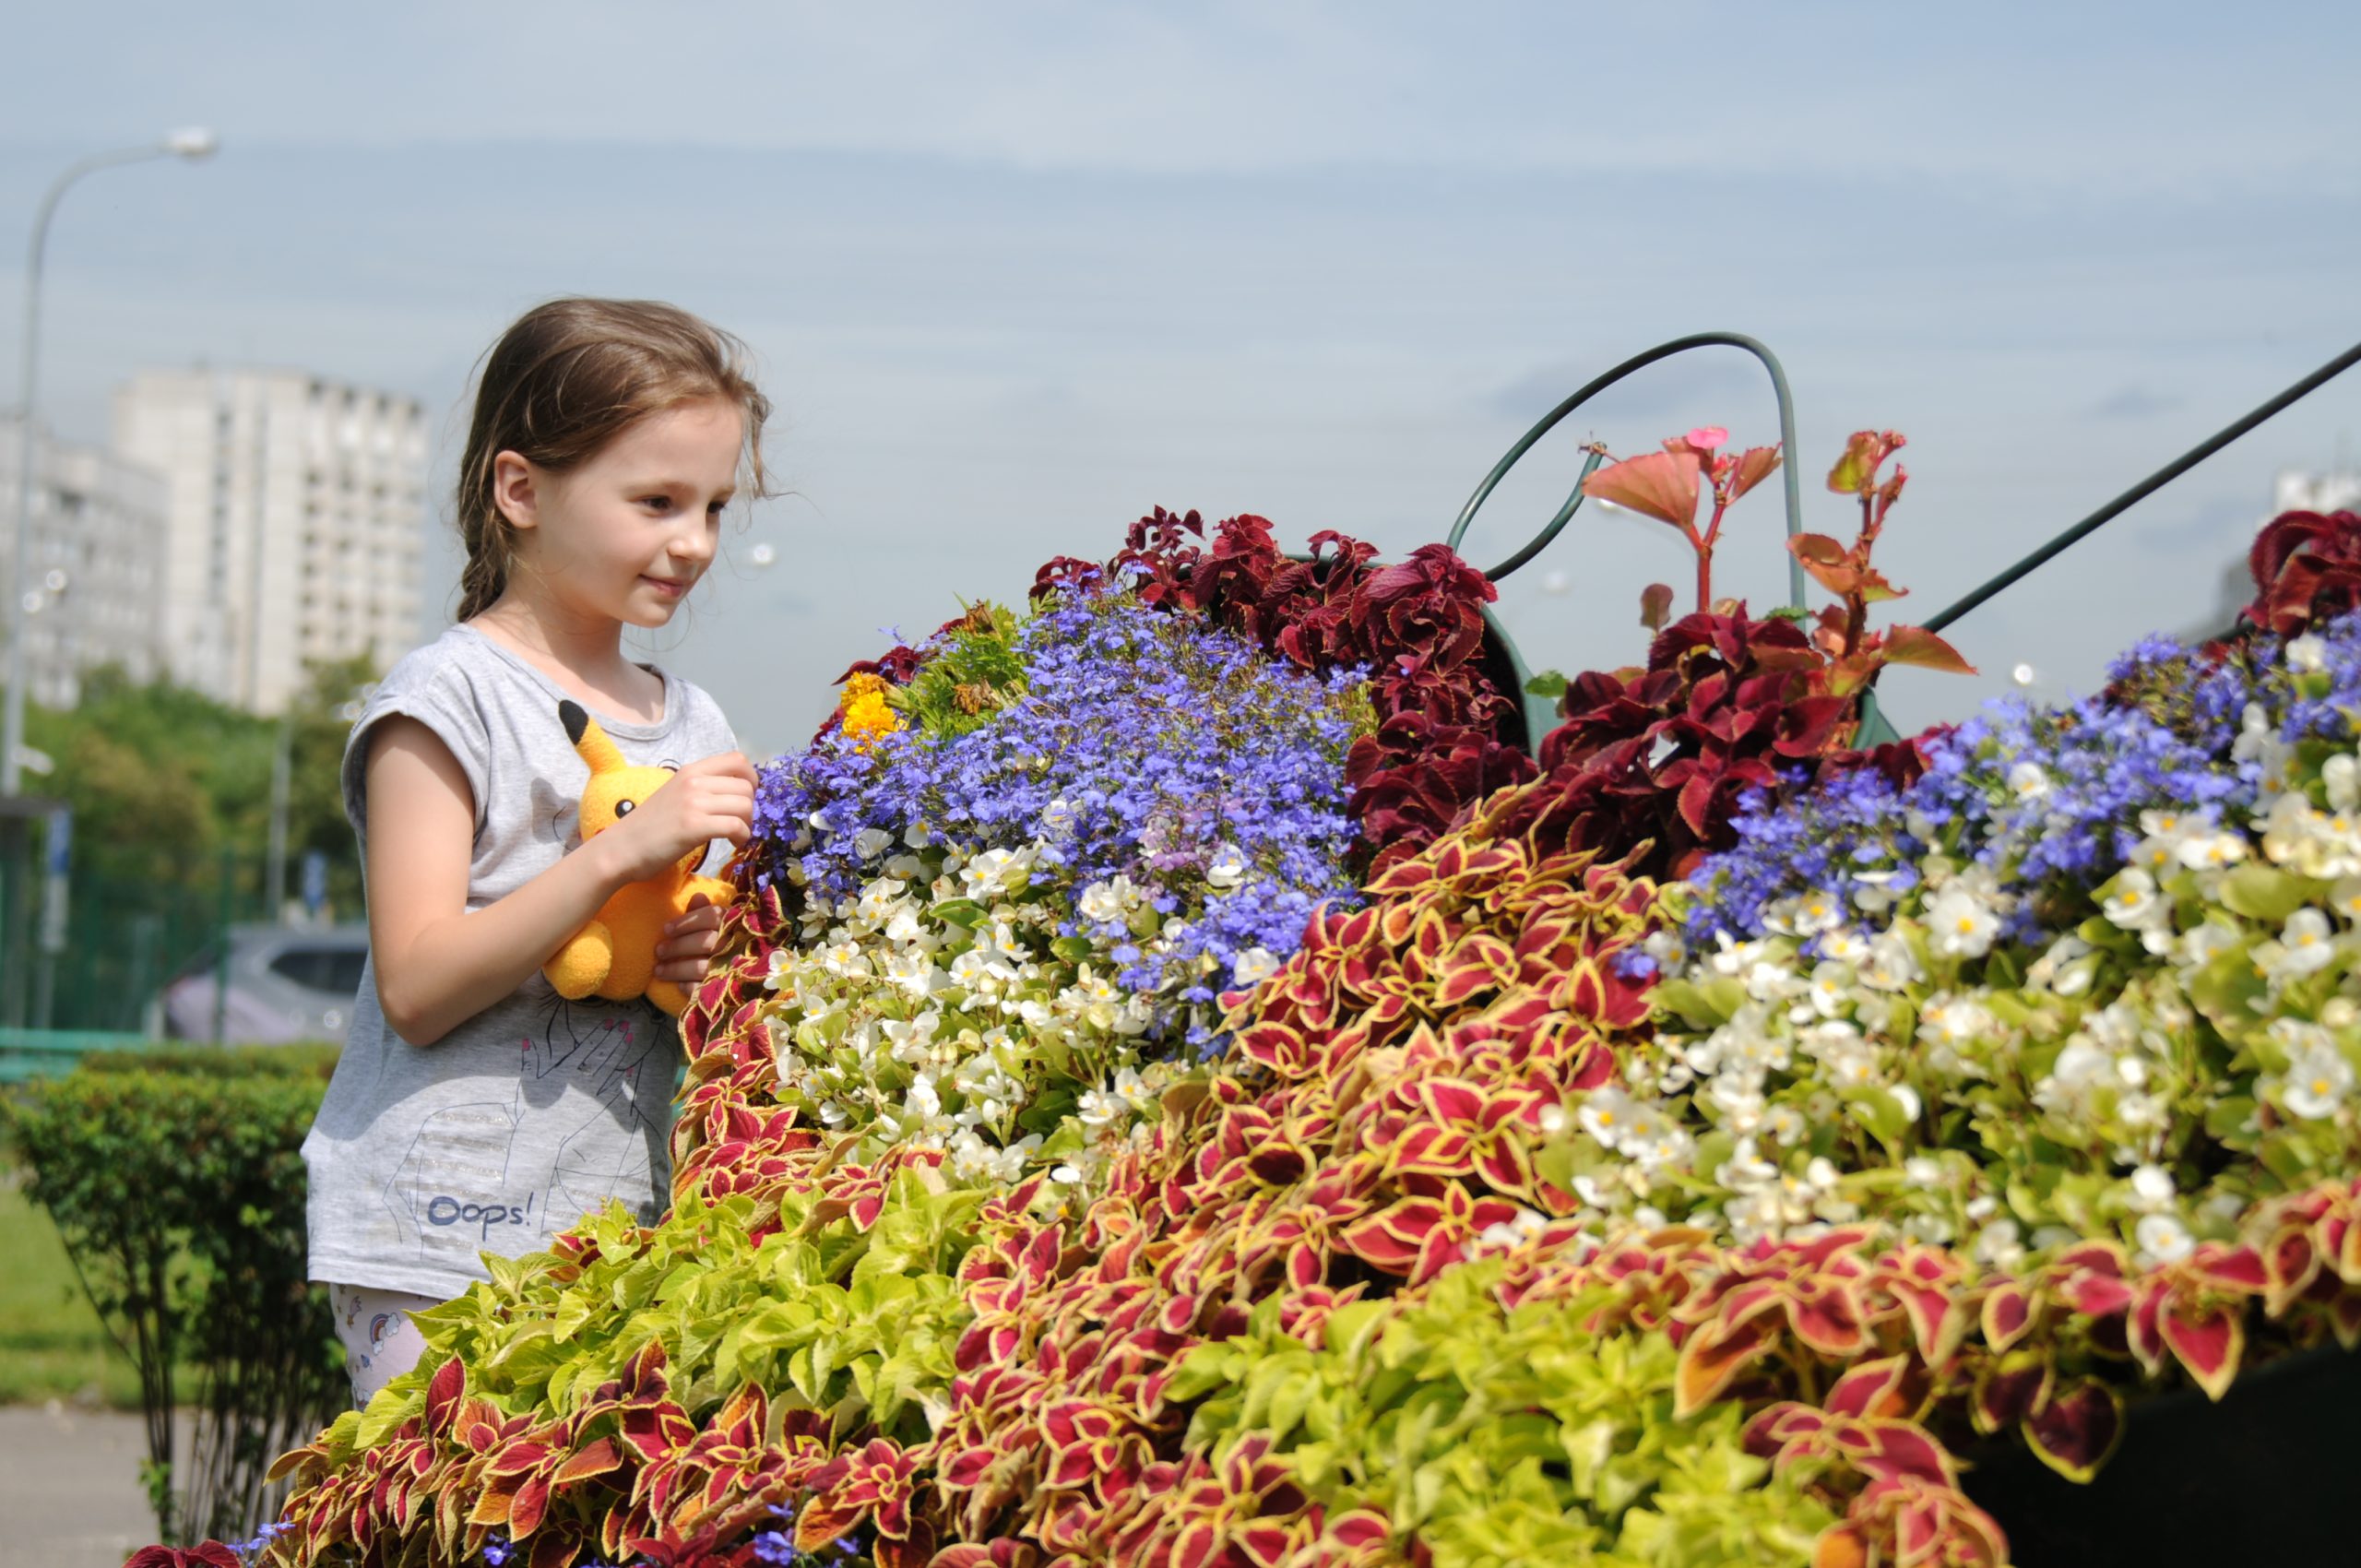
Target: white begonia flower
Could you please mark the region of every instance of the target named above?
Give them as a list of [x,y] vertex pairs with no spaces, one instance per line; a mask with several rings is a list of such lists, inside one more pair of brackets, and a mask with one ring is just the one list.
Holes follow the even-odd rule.
[[871,827],[860,830],[854,837],[854,848],[858,855],[864,861],[879,858],[894,841],[893,835],[882,829]]
[[1737,1143],[1729,1158],[1714,1170],[1714,1180],[1717,1184],[1734,1193],[1749,1193],[1768,1185],[1779,1175],[1777,1166],[1759,1157],[1753,1138],[1742,1137]]
[[1661,929],[1648,934],[1641,944],[1642,952],[1656,961],[1661,969],[1669,972],[1685,966],[1688,956],[1686,945],[1677,932],[1670,929]]
[[1866,1087],[1875,1083],[1879,1075],[1879,1064],[1876,1056],[1867,1050],[1833,1052],[1823,1059],[1823,1066],[1828,1081],[1842,1088]]
[[2156,1213],[2143,1216],[2135,1226],[2134,1238],[2139,1250],[2135,1261],[2144,1266],[2173,1263],[2187,1257],[2194,1249],[2194,1241],[2180,1218],[2169,1214]]
[[2313,809],[2302,793],[2281,794],[2264,820],[2261,837],[2264,854],[2276,863],[2289,866],[2305,875],[2331,881],[2361,873],[2361,831],[2356,831],[2356,819],[2347,813],[2329,814]]
[[1852,929],[1839,928],[1825,932],[1821,937],[1820,951],[1824,959],[1845,965],[1857,965],[1868,956],[1869,950],[1869,941]]
[[924,1001],[937,990],[945,978],[928,954],[921,952],[892,954],[885,959],[884,977],[890,983],[899,987],[915,1000]]
[[2027,983],[2052,991],[2057,996],[2077,996],[2089,988],[2096,967],[2096,957],[2091,944],[2071,934],[2059,936],[2027,970]]
[[1997,1021],[1990,1011],[1975,1001],[1943,993],[1930,999],[1920,1011],[1917,1038],[1931,1044],[1946,1045],[1955,1048],[1973,1042],[1995,1031]]
[[1241,990],[1255,986],[1277,972],[1282,963],[1275,955],[1258,945],[1238,954],[1232,965],[1233,986]]
[[1890,887],[1899,873],[1890,869],[1884,871],[1855,873],[1853,878],[1855,885],[1851,896],[1855,905],[1864,912],[1872,915],[1883,913],[1893,906],[1897,897]]
[[1943,1171],[1940,1162],[1930,1157],[1917,1156],[1906,1159],[1904,1166],[1904,1178],[1910,1186],[1920,1189],[1933,1189],[1941,1183]]
[[2177,1189],[2170,1173],[2153,1163],[2143,1163],[2133,1171],[2130,1179],[2130,1201],[2135,1208],[2143,1213],[2160,1212],[2172,1204],[2177,1196]]
[[2114,881],[2114,889],[2102,901],[2102,911],[2110,921],[2122,929],[2144,930],[2159,922],[2169,911],[2150,873],[2135,865],[2119,872]]
[[2117,1076],[2117,1058],[2080,1031],[2069,1039],[2047,1075],[2035,1086],[2034,1101],[2047,1109],[2064,1110],[2082,1103],[2092,1090],[2113,1082]]
[[1086,919],[1098,923],[1117,923],[1126,921],[1140,900],[1139,891],[1126,875],[1119,873],[1110,880],[1092,883],[1083,890],[1076,906]]
[[2011,766],[2006,777],[2007,787],[2021,801],[2029,802],[2040,800],[2051,792],[2051,783],[2046,771],[2037,764],[2031,761],[2021,761]]
[[908,906],[904,896],[908,884],[898,878],[882,877],[870,883],[862,891],[856,904],[856,913],[860,919],[872,926],[882,926],[888,922],[895,914]]
[[2350,752],[2333,754],[2322,764],[2321,778],[2329,805],[2334,812],[2346,813],[2361,807],[2361,760]]
[[2258,944],[2254,951],[2255,965],[2273,986],[2317,972],[2335,960],[2336,945],[2328,918],[2321,910],[2308,907],[2295,910],[2286,921],[2278,941]]
[[2349,1030],[2357,1023],[2361,1023],[2361,1006],[2350,997],[2340,995],[2329,999],[2320,1006],[2318,1023],[2326,1029],[2340,1032]]
[[2348,876],[2336,881],[2328,893],[2328,902],[2331,910],[2349,923],[2361,924],[2361,876]]
[[1907,1085],[1896,1084],[1888,1086],[1887,1092],[1901,1108],[1906,1122],[1916,1123],[1924,1110],[1921,1098],[1914,1088]]
[[1823,1018],[1835,1018],[1847,1008],[1854,976],[1849,967],[1838,962],[1824,960],[1813,968],[1803,1010]]
[[1618,1150],[1640,1113],[1639,1104],[1621,1092],[1611,1088],[1602,1088],[1590,1093],[1577,1113],[1578,1123],[1596,1142],[1611,1150]]
[[1924,976],[1915,954],[1900,932],[1889,930],[1872,940],[1868,956],[1858,965],[1857,975],[1861,984],[1880,991],[1901,992]]
[[1794,1107],[1785,1104],[1774,1104],[1765,1111],[1759,1134],[1779,1144],[1792,1144],[1802,1138],[1808,1128],[1805,1119]]
[[2217,917],[2209,917],[2204,923],[2182,934],[2177,943],[2177,956],[2180,963],[2190,968],[2202,968],[2218,956],[2237,946],[2241,936],[2239,929]]
[[2279,1099],[2290,1113],[2306,1120],[2320,1120],[2335,1113],[2355,1082],[2354,1068],[2333,1046],[2326,1042],[2309,1048],[2292,1058],[2282,1083]]
[[2326,642],[2317,634],[2307,633],[2290,640],[2284,648],[2284,661],[2290,669],[2307,672],[2317,671],[2325,669],[2328,650]]
[[2217,830],[2189,835],[2177,849],[2179,864],[2200,872],[2224,870],[2246,860],[2249,852],[2247,839],[2239,834]]
[[1712,1079],[1703,1098],[1719,1114],[1720,1123],[1734,1132],[1747,1134],[1759,1126],[1765,1109],[1759,1078],[1739,1073],[1724,1073]]
[[982,898],[1023,887],[1028,881],[1037,852],[1029,846],[1022,849],[991,849],[976,855],[962,868],[961,874],[970,897]]
[[1953,956],[1980,957],[1987,954],[1999,930],[1998,919],[1989,907],[1964,887],[1955,885],[1940,895],[1925,915],[1930,945],[1936,952]]
[[1716,951],[1707,956],[1708,967],[1717,975],[1738,979],[1765,960],[1769,944],[1762,941],[1740,942],[1733,939],[1727,932],[1717,930],[1714,933]]
[[1246,860],[1235,845],[1224,843],[1216,849],[1206,868],[1205,879],[1209,885],[1220,891],[1237,887],[1242,880],[1248,868]]
[[2024,1254],[2020,1237],[2020,1228],[2014,1219],[2000,1218],[1991,1221],[1980,1229],[1974,1243],[1973,1255],[1976,1262],[1988,1267],[2003,1270],[2012,1269],[2021,1262]]

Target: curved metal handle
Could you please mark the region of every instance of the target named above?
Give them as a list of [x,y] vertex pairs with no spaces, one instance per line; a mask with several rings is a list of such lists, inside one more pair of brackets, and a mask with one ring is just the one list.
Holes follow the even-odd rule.
[[[1778,409],[1787,533],[1790,538],[1802,531],[1792,398],[1782,365],[1767,347],[1751,337],[1738,333],[1706,332],[1670,340],[1628,359],[1580,388],[1526,433],[1494,467],[1465,505],[1444,542],[1457,552],[1478,509],[1516,462],[1556,424],[1596,395],[1640,369],[1678,353],[1704,347],[1735,347],[1753,354],[1769,372]],[[1486,576],[1496,582],[1530,561],[1562,530],[1581,503],[1583,483],[1599,465],[1601,458],[1593,453],[1569,497],[1550,521],[1533,540]],[[1805,602],[1805,576],[1800,562],[1789,556],[1789,606],[1801,611]]]

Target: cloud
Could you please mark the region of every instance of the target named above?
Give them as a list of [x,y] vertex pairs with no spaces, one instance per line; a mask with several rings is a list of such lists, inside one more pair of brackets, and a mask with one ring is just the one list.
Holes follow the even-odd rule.
[[2178,396],[2159,394],[2142,386],[2129,384],[2085,409],[2083,417],[2095,420],[2130,421],[2142,420],[2173,410],[2182,406],[2184,399]]

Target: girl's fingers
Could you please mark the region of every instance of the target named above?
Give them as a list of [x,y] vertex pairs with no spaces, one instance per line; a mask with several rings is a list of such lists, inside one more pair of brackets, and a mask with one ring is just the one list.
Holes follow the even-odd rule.
[[[674,917],[665,924],[664,931],[668,936],[692,931],[719,930],[724,911],[720,907],[706,901],[698,904],[684,914]],[[695,899],[703,900],[704,895],[695,895]]]
[[719,938],[718,931],[692,931],[660,942],[656,952],[658,963],[683,959],[704,959],[718,948]]

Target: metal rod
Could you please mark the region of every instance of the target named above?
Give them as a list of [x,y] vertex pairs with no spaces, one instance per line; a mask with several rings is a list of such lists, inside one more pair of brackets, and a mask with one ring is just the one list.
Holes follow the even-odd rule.
[[[1679,353],[1704,347],[1735,347],[1753,354],[1763,365],[1771,377],[1778,410],[1787,534],[1790,539],[1802,531],[1792,397],[1782,365],[1769,349],[1756,339],[1738,333],[1705,332],[1676,339],[1632,356],[1583,386],[1533,427],[1498,462],[1462,509],[1445,542],[1456,552],[1481,505],[1513,465],[1555,425],[1594,396],[1642,368]],[[1525,564],[1562,529],[1580,499],[1579,482],[1574,498],[1537,538],[1489,575],[1495,581]],[[1789,606],[1801,611],[1805,602],[1805,575],[1800,562],[1791,556],[1788,564]]]
[[2361,361],[2361,343],[2356,345],[2121,493],[1923,624],[1929,631],[1940,631],[1978,607],[2181,474]]

